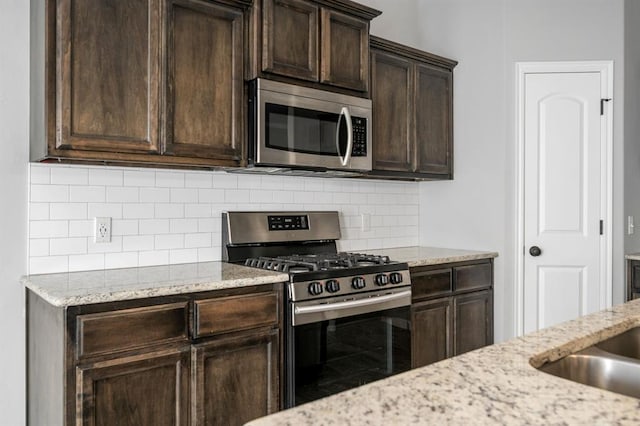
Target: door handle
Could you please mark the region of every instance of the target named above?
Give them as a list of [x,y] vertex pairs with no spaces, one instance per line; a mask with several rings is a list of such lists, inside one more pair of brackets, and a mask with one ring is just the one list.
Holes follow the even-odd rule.
[[541,255],[542,251],[538,246],[532,246],[531,248],[530,246],[529,252],[531,256],[536,257]]

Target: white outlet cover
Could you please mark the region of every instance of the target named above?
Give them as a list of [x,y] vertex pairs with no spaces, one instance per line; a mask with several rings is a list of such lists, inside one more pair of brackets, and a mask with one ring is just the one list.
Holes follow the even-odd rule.
[[94,243],[106,243],[111,242],[111,217],[96,217],[94,220]]

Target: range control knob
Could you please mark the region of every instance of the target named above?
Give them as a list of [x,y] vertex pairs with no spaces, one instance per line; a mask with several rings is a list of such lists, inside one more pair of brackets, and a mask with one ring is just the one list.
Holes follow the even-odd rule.
[[366,282],[364,278],[362,277],[354,277],[352,280],[352,287],[357,290],[362,289],[366,286]]
[[398,284],[403,282],[403,277],[401,273],[395,272],[390,274],[390,282],[393,284]]
[[320,282],[311,282],[308,287],[308,292],[312,295],[319,295],[323,292],[323,288]]
[[378,286],[384,286],[388,284],[389,282],[389,277],[385,274],[379,274],[375,276],[375,284]]
[[340,290],[340,286],[338,281],[336,280],[328,280],[325,285],[326,289],[329,293],[334,293],[339,291]]

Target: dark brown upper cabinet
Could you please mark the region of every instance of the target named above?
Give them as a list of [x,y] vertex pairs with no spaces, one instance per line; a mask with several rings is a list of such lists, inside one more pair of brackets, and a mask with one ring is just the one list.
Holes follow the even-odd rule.
[[453,70],[457,62],[376,37],[371,36],[371,94],[373,105],[373,168],[371,176],[406,179],[453,179]]
[[245,30],[244,13],[253,0],[128,0],[124,1],[46,0],[43,8],[34,9],[32,25],[32,97],[31,159],[37,161],[54,159],[95,161],[110,163],[192,166],[244,166],[244,132],[245,122],[243,93]]
[[369,22],[381,12],[348,0],[258,0],[254,6],[251,19],[250,52],[252,59],[247,78],[251,79],[260,76],[272,78],[303,80],[309,86],[319,88],[337,88],[362,94],[368,92],[369,76]]

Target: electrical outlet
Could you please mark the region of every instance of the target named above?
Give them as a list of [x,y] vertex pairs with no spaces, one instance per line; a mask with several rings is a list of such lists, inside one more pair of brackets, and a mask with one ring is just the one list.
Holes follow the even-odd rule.
[[629,215],[628,218],[627,227],[628,227],[627,231],[628,235],[630,235],[634,234],[634,227],[635,229],[634,220],[634,216]]
[[106,243],[111,242],[111,217],[96,217],[94,220],[94,243]]

